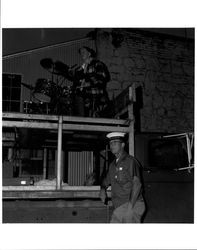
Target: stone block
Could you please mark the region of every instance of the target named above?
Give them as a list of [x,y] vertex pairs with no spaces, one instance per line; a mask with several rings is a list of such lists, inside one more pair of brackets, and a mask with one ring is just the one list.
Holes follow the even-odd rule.
[[129,57],[129,53],[128,48],[124,45],[123,45],[117,49],[118,52],[120,57]]
[[164,101],[163,106],[167,108],[168,109],[170,109],[172,106],[173,97],[172,99],[170,96],[166,95],[164,95]]
[[131,81],[123,81],[122,86],[123,89],[125,89],[133,84],[132,83]]
[[159,108],[157,111],[158,116],[159,116],[163,117],[165,114],[165,109],[163,108]]
[[143,106],[145,107],[149,107],[150,106],[151,108],[152,102],[152,96],[151,95],[149,96],[146,95],[146,97],[144,94],[143,99]]
[[134,58],[124,58],[123,60],[123,64],[126,68],[131,69],[135,67],[135,63],[133,59]]
[[157,57],[145,56],[144,57],[146,65],[146,70],[151,70],[158,71],[160,70],[159,61]]
[[110,81],[109,83],[108,81],[107,88],[109,90],[118,90],[122,88],[121,82],[117,81]]
[[118,77],[118,80],[121,81],[130,81],[131,79],[131,73],[127,71],[128,72],[121,72]]
[[118,77],[119,73],[115,73],[113,72],[111,73],[110,74],[111,80],[113,81],[117,81],[118,79]]
[[120,57],[121,56],[119,50],[118,49],[114,49],[113,52],[113,56],[116,57]]
[[167,82],[161,81],[163,82],[158,82],[156,86],[158,90],[165,93],[165,95],[167,91],[168,92],[170,93],[170,92],[175,90],[173,84],[169,82]]
[[145,72],[139,70],[135,70],[131,72],[130,73],[130,80],[134,82],[145,82]]
[[162,96],[161,96],[157,94],[156,93],[153,97],[153,103],[152,103],[154,108],[158,108],[162,106],[163,102],[163,100]]
[[169,118],[175,118],[176,116],[176,112],[175,111],[171,109],[172,110],[169,110],[167,114]]
[[142,114],[146,117],[150,117],[152,114],[152,108],[150,104],[149,102],[149,104],[145,106],[145,104],[142,110],[141,111]]
[[164,73],[171,73],[171,68],[169,63],[167,63],[162,65],[161,66],[161,71]]
[[145,88],[150,86],[147,86],[152,82],[154,81],[153,75],[155,74],[153,72],[149,70],[150,71],[145,71],[144,82]]
[[120,57],[112,57],[111,59],[111,63],[117,65],[121,65],[122,63],[122,58]]
[[162,74],[162,78],[164,82],[169,82],[170,84],[171,80],[171,77],[172,79],[171,73],[163,72]]
[[172,73],[176,75],[184,75],[183,66],[182,68],[182,63],[177,61],[172,61],[171,63]]
[[184,73],[185,74],[189,76],[193,76],[194,74],[194,66],[192,64],[185,62],[184,61],[182,65]]
[[140,56],[135,56],[133,59],[135,63],[136,68],[145,68],[146,64],[144,59],[143,56],[139,55]]
[[145,90],[146,94],[149,94],[151,93],[155,90],[156,84],[157,83],[148,78],[146,78],[144,82]]
[[110,61],[112,56],[113,56],[113,50],[107,47],[105,48],[102,47],[102,49],[100,49],[98,57],[98,59],[103,60],[104,58],[109,59],[110,57]]
[[119,73],[120,73],[120,66],[118,65],[111,64],[108,69],[109,69],[110,72]]
[[178,97],[175,97],[173,100],[173,108],[176,109],[177,112],[180,112],[181,110],[181,108],[183,104],[183,99]]

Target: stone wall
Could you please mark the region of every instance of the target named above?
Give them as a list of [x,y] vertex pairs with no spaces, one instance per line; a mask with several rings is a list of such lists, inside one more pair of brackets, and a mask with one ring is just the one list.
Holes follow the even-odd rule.
[[143,105],[140,111],[140,116],[141,132],[160,132],[177,133],[194,130],[194,41],[184,38],[180,38],[147,32],[146,31],[130,29],[98,29],[96,35],[96,44],[99,59],[106,63],[111,75],[111,81],[107,84],[108,92],[111,99],[117,96],[124,89],[128,86],[133,84],[137,87],[141,86],[143,93]]

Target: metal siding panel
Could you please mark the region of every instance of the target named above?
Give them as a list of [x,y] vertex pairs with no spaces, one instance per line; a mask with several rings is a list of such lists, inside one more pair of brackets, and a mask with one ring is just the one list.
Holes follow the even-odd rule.
[[72,186],[73,185],[80,186],[84,185],[84,184],[87,174],[90,174],[93,170],[93,152],[88,151],[85,151],[81,152],[69,152],[68,155],[68,184]]

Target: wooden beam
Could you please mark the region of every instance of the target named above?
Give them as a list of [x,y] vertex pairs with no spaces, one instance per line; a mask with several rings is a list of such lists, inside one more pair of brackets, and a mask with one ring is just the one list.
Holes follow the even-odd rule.
[[119,125],[129,125],[129,122],[131,121],[120,119],[116,119],[110,118],[112,119],[102,118],[98,118],[82,117],[67,116],[63,116],[63,121],[65,122],[69,122],[86,123],[102,124]]
[[[99,200],[99,195],[100,191],[59,191],[55,190],[57,191],[3,191],[3,199],[51,199],[58,198],[56,199],[63,198],[94,198],[92,199],[98,198]],[[110,196],[110,194],[107,195]]]
[[128,127],[111,126],[92,125],[86,124],[88,125],[84,124],[85,125],[77,124],[63,124],[63,130],[71,130],[75,131],[73,130],[86,131],[93,131],[97,132],[95,131],[102,132],[127,132],[129,131],[129,127],[127,126]]
[[37,114],[28,114],[11,112],[7,113],[9,112],[3,112],[2,114],[2,118],[20,119],[24,119],[37,120],[45,120],[54,121],[58,121],[58,117],[57,115],[53,115]]
[[[83,117],[67,116],[63,116],[63,122],[67,122],[72,123],[72,122],[77,123],[86,123],[101,124],[120,125],[129,125],[130,121],[129,120],[117,119],[109,118],[111,119],[103,118],[97,118]],[[36,120],[54,121],[58,121],[58,117],[57,115],[33,114],[14,113],[2,113],[2,118],[5,119],[17,119]]]
[[[17,208],[24,208],[28,209],[29,207],[34,208],[39,208],[39,209],[44,207],[45,208],[55,207],[62,208],[66,207],[69,208],[80,208],[82,207],[91,208],[93,209],[97,207],[106,207],[100,199],[90,199],[86,198],[88,199],[77,199],[73,200],[67,199],[46,200],[43,202],[39,202],[39,200],[34,200],[32,201],[28,200],[28,202],[16,202],[18,203],[12,202],[8,205],[8,203],[5,203],[4,206],[5,207],[9,206],[9,208],[11,207],[16,209]],[[110,200],[108,203],[108,206],[112,206],[112,202]]]
[[2,121],[2,126],[5,127],[16,128],[14,127],[20,128],[24,128],[41,129],[56,129],[58,128],[58,124],[56,123],[42,122],[38,122],[22,121],[16,121],[10,120],[12,121],[5,120],[7,121]]
[[[42,185],[36,186],[38,185],[31,186],[31,185],[29,186],[3,186],[3,191],[22,191],[26,192],[31,191],[38,191],[36,192],[43,191],[54,191],[56,190],[56,186],[54,185]],[[100,186],[71,186],[63,184],[61,188],[62,191],[85,191],[89,192],[94,191],[100,191]],[[111,189],[109,186],[108,191],[112,190]]]
[[[85,131],[112,132],[127,132],[129,131],[129,127],[127,126],[123,127],[115,126],[107,126],[83,124],[63,124],[63,130],[69,130],[74,131],[78,130],[81,131]],[[4,127],[8,127],[13,128],[15,127],[20,128],[39,129],[57,129],[58,127],[59,126],[55,123],[43,122],[36,122],[18,121],[2,121],[3,128]]]

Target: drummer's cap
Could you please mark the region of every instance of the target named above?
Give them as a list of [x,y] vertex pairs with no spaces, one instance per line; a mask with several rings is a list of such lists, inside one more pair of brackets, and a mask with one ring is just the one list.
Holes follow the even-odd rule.
[[92,49],[86,46],[84,46],[79,49],[79,54],[81,54],[81,50],[85,49],[86,50],[90,53],[91,57],[95,57],[96,56],[96,52]]
[[109,133],[105,136],[109,139],[110,143],[112,141],[119,141],[124,142],[125,138],[125,134],[127,133],[119,132],[112,132],[110,133]]

